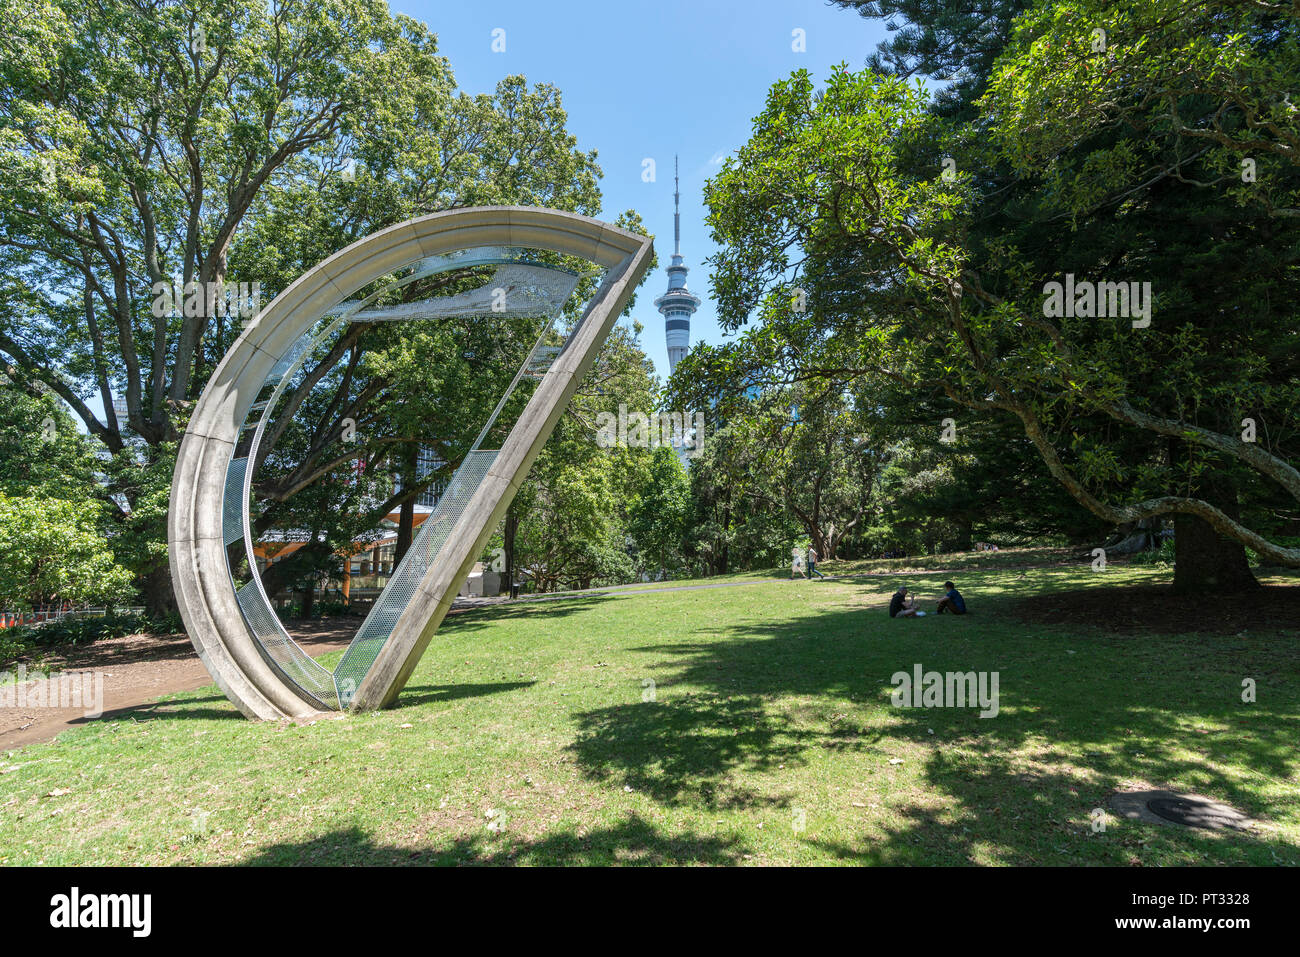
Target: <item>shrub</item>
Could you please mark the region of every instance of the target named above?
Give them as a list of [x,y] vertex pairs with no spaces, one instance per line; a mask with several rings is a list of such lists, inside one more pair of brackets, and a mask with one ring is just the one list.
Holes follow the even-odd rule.
[[99,617],[71,616],[41,624],[20,626],[0,631],[0,666],[35,649],[67,644],[80,646],[104,639],[118,638],[133,634],[172,634],[183,630],[180,618],[175,614],[153,619],[137,614],[119,614]]
[[1129,558],[1129,563],[1137,565],[1174,566],[1174,542],[1172,538],[1162,540],[1158,548],[1132,554]]
[[0,493],[0,602],[6,607],[19,609],[67,601],[75,603],[122,601],[131,594],[131,574],[115,562],[113,553],[97,527],[103,505],[93,501],[72,502],[35,495],[16,497]]

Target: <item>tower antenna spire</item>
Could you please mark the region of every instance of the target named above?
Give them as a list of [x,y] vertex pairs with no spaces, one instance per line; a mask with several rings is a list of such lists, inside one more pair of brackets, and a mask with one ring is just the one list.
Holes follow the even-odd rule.
[[678,166],[678,159],[675,154],[674,161],[675,184],[674,201],[675,208],[674,217],[674,228],[675,244],[674,255],[680,256],[680,200]]
[[671,371],[690,348],[690,319],[701,304],[700,298],[687,290],[687,274],[689,270],[681,256],[680,233],[680,186],[678,157],[674,156],[674,231],[675,247],[671,262],[667,268],[668,278],[668,288],[665,294],[655,300],[655,306],[664,317],[667,351]]

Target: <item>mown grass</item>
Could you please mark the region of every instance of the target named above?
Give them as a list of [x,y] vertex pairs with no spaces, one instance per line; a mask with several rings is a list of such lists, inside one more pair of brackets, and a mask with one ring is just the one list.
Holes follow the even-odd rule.
[[[1025,626],[1011,616],[1017,597],[1065,588],[1110,587],[1163,580],[1164,570],[1118,567],[1094,574],[1085,566],[1014,570],[967,568],[960,582],[975,614],[892,622],[883,609],[894,578],[814,582],[773,580],[741,587],[569,599],[486,608],[454,616],[443,625],[396,709],[299,726],[249,723],[210,687],[0,757],[0,863],[17,864],[701,863],[706,864],[1300,864],[1300,667],[1296,632],[1158,636]],[[1184,788],[1229,802],[1263,822],[1253,834],[1222,834],[1106,819],[1105,831],[1093,832],[1090,815],[1118,787]],[[926,670],[999,672],[999,716],[982,720],[975,709],[904,709],[891,706],[890,676],[919,662]],[[943,573],[907,578],[919,595],[937,595]],[[1246,676],[1258,682],[1258,702],[1240,700]]]
[[[972,571],[1073,564],[1078,565],[1086,548],[1032,547],[981,552],[967,552],[916,556],[892,559],[852,559],[818,563],[818,570],[828,577],[865,576],[951,571]],[[788,562],[782,566],[729,572],[696,580],[669,580],[609,586],[599,590],[620,592],[663,588],[691,584],[707,584],[790,579],[790,567]],[[548,594],[554,595],[578,593],[562,590]]]

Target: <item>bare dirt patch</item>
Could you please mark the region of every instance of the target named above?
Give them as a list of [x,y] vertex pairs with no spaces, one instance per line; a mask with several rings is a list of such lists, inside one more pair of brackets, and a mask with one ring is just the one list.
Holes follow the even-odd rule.
[[1271,630],[1300,630],[1300,586],[1268,585],[1245,594],[1188,596],[1174,593],[1169,585],[1141,585],[1109,588],[1095,588],[1031,596],[1020,600],[1010,613],[1016,618],[1029,623],[1086,626],[1116,632],[1185,633],[1213,633],[1233,635],[1246,631]]
[[[12,673],[21,662],[31,671],[37,666],[49,675],[66,672],[95,672],[103,674],[103,719],[131,712],[148,711],[156,698],[213,684],[186,634],[167,635],[138,634],[80,645],[56,646],[42,650],[38,661],[20,661],[5,668]],[[0,751],[51,740],[61,732],[89,722],[82,707],[63,708],[51,707],[27,708],[0,708]],[[290,633],[309,654],[316,656],[345,648],[361,621],[360,617],[290,623]],[[29,686],[44,678],[32,678],[25,683]]]

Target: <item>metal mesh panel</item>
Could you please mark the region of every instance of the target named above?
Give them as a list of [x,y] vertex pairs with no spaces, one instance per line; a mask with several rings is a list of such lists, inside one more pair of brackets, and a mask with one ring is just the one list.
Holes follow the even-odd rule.
[[484,478],[497,454],[497,450],[471,451],[455,473],[431,514],[420,526],[409,549],[356,635],[334,673],[341,705],[345,707],[373,663],[409,602]]
[[453,295],[427,298],[419,301],[374,307],[351,313],[350,320],[354,322],[394,321],[486,315],[499,319],[512,316],[551,315],[563,307],[579,281],[579,276],[547,267],[518,264],[506,264],[499,266],[492,280],[477,289]]
[[292,640],[269,605],[257,581],[249,581],[237,591],[236,596],[246,621],[264,651],[284,675],[328,708],[335,709],[340,706],[332,674],[316,662]]
[[[236,589],[236,598],[250,630],[264,654],[283,675],[322,707],[336,709],[340,707],[332,674],[293,641],[274,612],[257,578]],[[262,390],[273,389],[270,396],[254,403],[248,411],[242,430],[256,429],[250,456],[255,453],[268,413],[288,384],[285,376],[292,376],[315,344],[333,331],[342,321],[314,333],[310,331],[299,337],[275,365],[262,386]],[[229,466],[223,506],[223,536],[227,545],[244,537],[249,567],[256,576],[257,561],[250,538],[245,538],[245,520],[250,498],[251,476],[247,474],[248,457],[234,458]],[[291,536],[283,535],[282,540],[292,540]]]
[[527,362],[525,375],[540,380],[554,363],[563,350],[563,346],[545,345],[539,343],[534,349]]
[[303,335],[292,344],[289,349],[278,361],[268,376],[264,385],[278,385],[281,380],[295,365],[315,341],[311,331]]
[[227,473],[223,501],[222,527],[223,533],[223,543],[227,546],[243,538],[244,486],[245,475],[248,459],[244,457],[231,458]]

